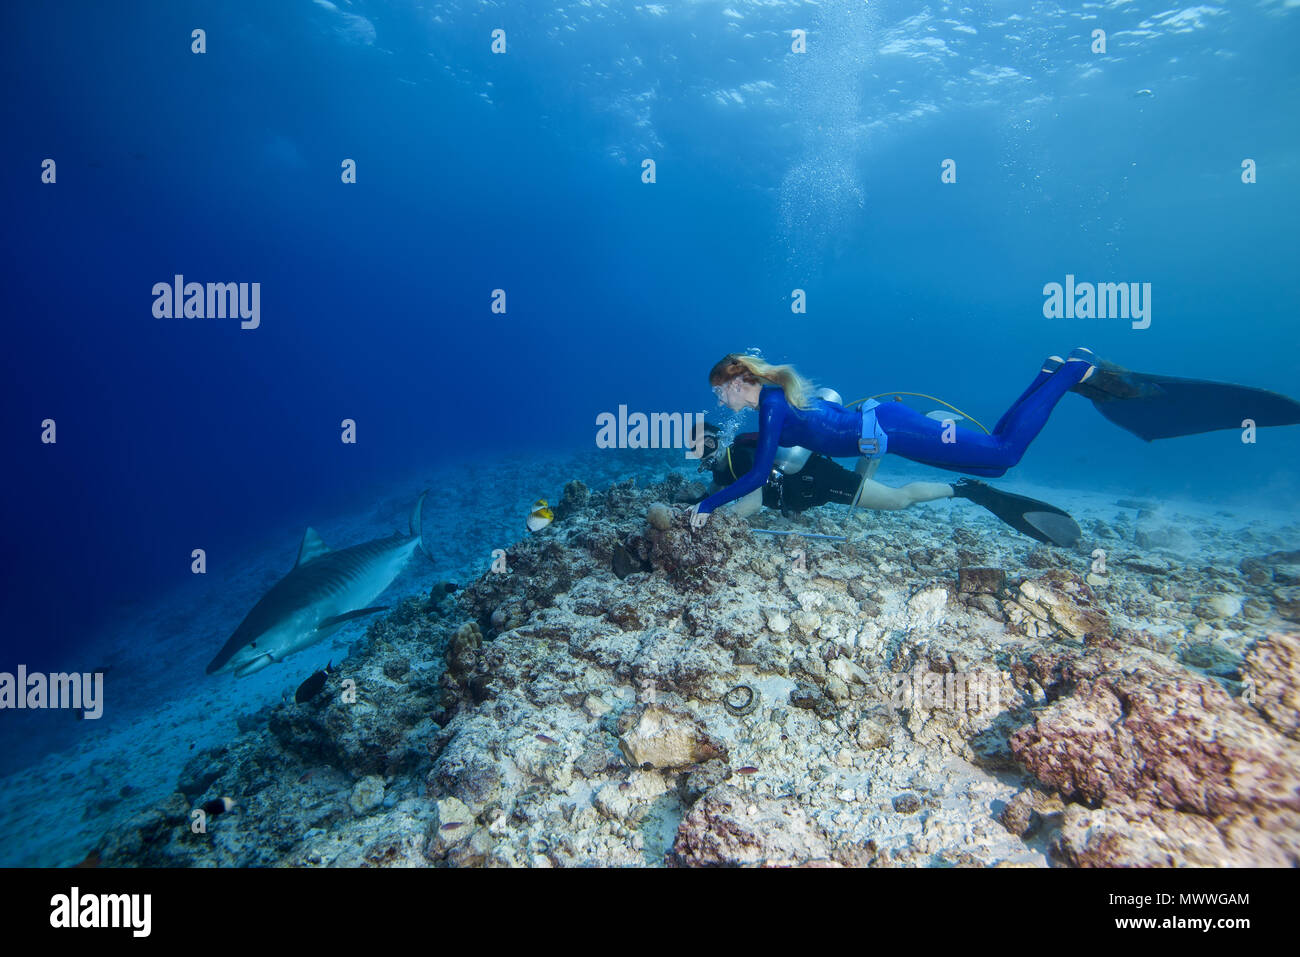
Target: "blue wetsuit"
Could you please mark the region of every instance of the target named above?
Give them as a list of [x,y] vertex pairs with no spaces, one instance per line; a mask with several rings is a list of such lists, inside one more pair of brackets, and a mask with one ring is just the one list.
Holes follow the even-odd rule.
[[[944,424],[897,402],[876,405],[870,412],[887,437],[886,450],[921,463],[950,470],[989,477],[999,477],[1019,462],[1031,440],[1041,431],[1059,398],[1077,384],[1090,366],[1088,362],[1068,362],[1053,373],[1041,372],[1002,417],[989,435],[962,431],[955,442],[943,442]],[[760,429],[753,468],[731,485],[706,498],[697,509],[704,515],[763,486],[770,476],[778,447],[801,446],[831,457],[855,457],[861,454],[859,441],[863,436],[863,412],[817,398],[807,410],[792,407],[779,387],[765,387],[761,390],[758,411]]]

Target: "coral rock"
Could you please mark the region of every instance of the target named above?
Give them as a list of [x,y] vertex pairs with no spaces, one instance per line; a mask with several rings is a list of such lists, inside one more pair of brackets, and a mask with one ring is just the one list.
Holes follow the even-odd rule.
[[1193,815],[1158,810],[1148,817],[1109,808],[1091,809],[1072,804],[1065,807],[1060,831],[1051,843],[1051,855],[1062,863],[1077,867],[1167,867],[1210,866],[1244,862],[1234,861],[1221,835],[1207,819]]
[[958,591],[962,594],[997,594],[1005,587],[1006,575],[1005,571],[999,568],[983,567],[963,567],[958,570]]
[[666,530],[671,527],[673,516],[671,509],[666,505],[659,503],[655,503],[650,506],[647,511],[647,520],[650,526],[659,530]]
[[884,720],[876,718],[862,720],[859,724],[856,733],[856,742],[861,750],[873,750],[889,746],[891,740],[891,730]]
[[[1075,574],[1060,570],[1052,570],[1040,578],[1027,580],[1021,583],[1015,604],[1037,619],[1048,624],[1053,627],[1076,639],[1109,637],[1111,632],[1109,616],[1097,606],[1091,589]],[[1019,624],[1031,637],[1044,635],[1043,627],[1034,628],[1032,620],[1022,617],[1018,623],[1008,607],[1008,612],[1013,622]]]
[[584,483],[578,480],[572,480],[565,485],[561,500],[553,511],[557,519],[564,519],[586,508],[590,499],[590,490]]
[[630,766],[640,768],[647,764],[656,768],[686,768],[714,759],[727,760],[726,746],[710,736],[700,724],[688,714],[660,705],[647,705],[624,716],[626,728],[619,739],[620,748]]
[[1147,522],[1139,526],[1135,533],[1135,542],[1139,547],[1159,549],[1179,554],[1188,554],[1195,550],[1196,542],[1192,535],[1180,526],[1172,525],[1161,525]]
[[1273,590],[1274,605],[1279,616],[1292,622],[1300,622],[1300,586],[1287,586],[1277,588]]
[[367,814],[380,806],[384,800],[385,784],[384,779],[376,775],[369,775],[356,782],[349,799],[349,805],[356,814],[361,815]]
[[828,843],[798,804],[790,800],[763,799],[726,784],[708,791],[695,805],[679,827],[671,854],[672,862],[684,866],[794,866],[813,864],[835,866]]
[[1247,656],[1242,677],[1250,681],[1250,697],[1254,698],[1255,706],[1271,725],[1290,738],[1300,740],[1300,637],[1293,635],[1274,634],[1257,643]]
[[1280,736],[1260,735],[1266,730],[1246,720],[1215,682],[1191,676],[1109,673],[1080,682],[1073,694],[1054,703],[1038,714],[1034,724],[1011,735],[1011,749],[1043,782],[1063,792],[1096,803],[1108,798],[1192,811],[1213,816],[1240,806],[1258,808],[1300,805],[1295,783],[1300,777],[1300,747],[1282,747]]

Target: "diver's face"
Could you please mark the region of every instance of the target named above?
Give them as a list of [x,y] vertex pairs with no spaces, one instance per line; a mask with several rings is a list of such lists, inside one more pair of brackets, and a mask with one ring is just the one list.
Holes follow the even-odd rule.
[[699,471],[712,470],[718,451],[718,440],[716,435],[710,434],[705,436],[700,443],[701,459]]
[[707,429],[703,429],[692,433],[689,439],[689,444],[693,454],[701,460],[699,468],[700,471],[711,468],[718,449],[718,438],[716,433]]
[[721,385],[714,386],[713,391],[720,404],[725,406],[733,411],[740,411],[747,406],[742,393],[743,382],[740,376],[736,376]]

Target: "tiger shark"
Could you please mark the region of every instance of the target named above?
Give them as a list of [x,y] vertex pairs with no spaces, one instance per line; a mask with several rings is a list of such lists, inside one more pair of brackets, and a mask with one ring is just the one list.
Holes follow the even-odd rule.
[[422,549],[421,516],[426,490],[419,498],[410,517],[409,536],[397,534],[337,550],[330,549],[312,527],[305,531],[294,568],[258,601],[206,669],[208,675],[232,670],[236,678],[248,676],[328,637],[346,623],[386,609],[372,604],[389,586],[418,547]]

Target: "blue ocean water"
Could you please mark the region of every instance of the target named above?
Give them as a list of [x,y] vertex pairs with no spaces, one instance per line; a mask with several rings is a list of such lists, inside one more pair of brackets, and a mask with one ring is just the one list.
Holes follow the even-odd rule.
[[[201,672],[266,584],[240,578],[243,560],[276,547],[290,561],[303,527],[348,514],[374,520],[354,541],[402,527],[408,506],[394,480],[429,475],[435,485],[427,526],[448,538],[444,576],[483,571],[499,536],[475,540],[474,523],[520,525],[531,499],[561,488],[527,479],[531,463],[593,454],[596,415],[619,409],[715,413],[705,374],[722,354],[755,347],[854,398],[903,389],[938,396],[990,424],[1037,372],[1042,357],[1084,345],[1131,368],[1297,392],[1293,305],[1300,297],[1296,47],[1300,16],[1295,4],[1027,3],[606,3],[152,2],[118,5],[56,1],[3,12],[5,325],[3,670],[88,670],[106,662],[108,632],[178,592],[194,602],[167,634],[143,631],[130,640],[140,703],[233,687]],[[1082,489],[1249,504],[1295,502],[1300,428],[1264,430],[1248,445],[1235,430],[1146,444],[1067,396],[1012,477],[1062,489]],[[1151,283],[1150,328],[1115,319],[1045,319],[1043,287],[1072,275],[1081,281]],[[260,326],[241,330],[238,319],[156,318],[153,286],[185,281],[260,283]],[[15,724],[5,713],[3,773],[65,745],[83,726]],[[500,484],[504,471],[522,488],[515,503],[461,493]],[[191,574],[192,549],[207,551],[205,580]],[[356,421],[357,443],[340,442],[343,419]],[[806,52],[792,53],[792,30],[806,30]],[[793,290],[806,292],[807,312],[791,312]],[[56,422],[57,443],[42,443],[43,421]],[[356,161],[356,183],[341,181],[344,160]],[[506,291],[506,314],[492,311],[495,289]],[[655,183],[642,182],[643,159],[655,161]]]

